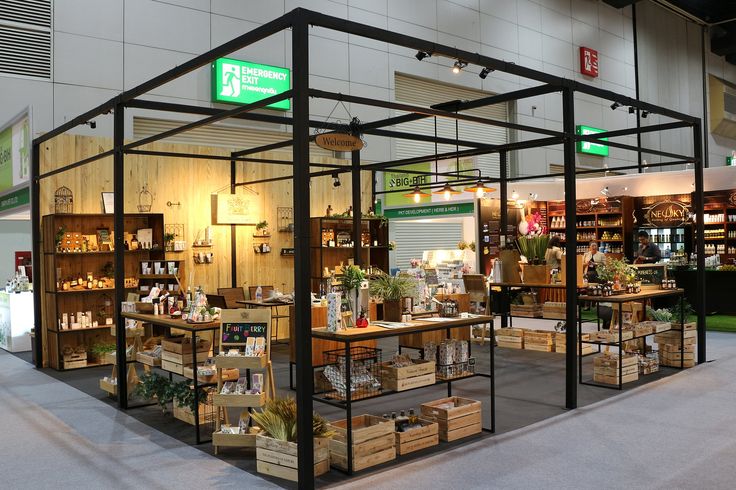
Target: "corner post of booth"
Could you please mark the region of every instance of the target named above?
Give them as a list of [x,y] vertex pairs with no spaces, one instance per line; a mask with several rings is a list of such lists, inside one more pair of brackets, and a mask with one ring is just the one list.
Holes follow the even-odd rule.
[[566,348],[565,361],[566,399],[565,406],[569,409],[577,408],[577,333],[574,327],[577,323],[577,279],[576,218],[576,185],[574,92],[570,85],[566,84],[563,89],[562,94],[563,124],[564,140],[563,144],[564,160],[565,215],[566,219],[565,233],[566,267]]
[[116,336],[116,358],[118,377],[117,387],[118,405],[121,409],[128,409],[128,395],[126,357],[126,331],[121,309],[123,300],[125,301],[125,287],[124,222],[124,158],[124,105],[118,102],[114,107],[113,118],[113,183],[114,205],[114,250],[115,314]]
[[311,319],[310,252],[310,218],[309,115],[309,39],[307,18],[297,9],[293,18],[292,28],[293,132],[293,193],[295,236],[294,242],[295,250],[294,274],[295,288],[295,334],[296,356],[298,463],[298,475],[299,487],[305,489],[314,488],[314,462],[312,428],[313,397],[313,385]]
[[42,274],[41,257],[42,240],[41,236],[40,183],[40,145],[34,141],[32,145],[31,164],[31,205],[32,247],[32,261],[33,267],[32,271],[34,306],[34,334],[35,342],[34,346],[35,364],[37,368],[43,368],[43,342],[44,330],[41,318],[42,317],[41,298],[42,294],[41,281]]
[[[508,222],[508,168],[507,159],[508,155],[506,151],[499,152],[500,180],[500,204],[500,246],[504,248],[507,244]],[[507,328],[509,323],[507,314],[508,308],[508,288],[503,288],[501,293],[498,297],[500,310],[503,314],[501,316],[501,328]],[[499,282],[497,278],[493,277],[495,282]]]
[[[354,260],[355,265],[362,266],[362,242],[361,238],[362,218],[361,189],[360,150],[351,152],[352,162],[351,178],[352,197],[353,219]],[[357,312],[354,312],[357,318]]]
[[706,299],[705,276],[705,249],[704,226],[704,160],[702,148],[702,141],[701,122],[692,125],[693,137],[693,153],[695,161],[694,181],[695,187],[694,205],[696,214],[696,250],[697,256],[695,305],[697,316],[697,339],[698,363],[704,363],[706,359]]
[[[231,241],[231,287],[233,288],[238,287],[237,268],[237,225],[231,223],[230,227]],[[230,160],[230,194],[236,194],[236,182],[237,174],[236,176],[237,169],[235,160]]]

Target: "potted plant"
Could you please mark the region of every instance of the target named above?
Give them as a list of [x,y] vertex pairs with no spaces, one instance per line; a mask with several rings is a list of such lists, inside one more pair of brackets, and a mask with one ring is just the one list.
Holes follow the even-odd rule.
[[108,353],[112,353],[116,351],[116,345],[113,343],[97,343],[92,346],[89,351],[89,354],[91,354],[92,359],[89,360],[92,362],[102,362]]
[[358,265],[349,265],[343,269],[343,274],[341,278],[341,284],[345,290],[351,312],[357,313],[358,292],[362,282],[365,280],[365,274]]
[[383,312],[384,320],[397,322],[401,320],[402,309],[401,306],[401,301],[411,290],[414,286],[414,282],[410,278],[401,276],[391,276],[384,273],[373,279],[370,284],[370,294],[383,300]]
[[256,231],[258,235],[263,236],[267,236],[268,234],[268,222],[265,220],[262,221],[257,223],[256,226]]
[[[194,416],[195,408],[195,394],[190,381],[173,382],[170,387],[170,393],[173,403],[173,416],[178,419],[193,425],[195,424]],[[209,396],[204,388],[198,388],[199,392],[198,400],[200,405],[199,410],[200,423],[206,423],[207,419],[206,402]]]
[[[275,476],[279,476],[292,481],[298,481],[297,446],[297,411],[296,400],[292,398],[278,398],[268,401],[260,412],[253,412],[251,416],[253,420],[262,430],[256,437],[256,448],[257,468],[259,472]],[[329,422],[313,411],[312,424],[312,434],[314,438],[314,473],[315,477],[325,473],[329,470],[329,439],[333,434],[329,427]]]
[[684,323],[685,330],[694,330],[697,325],[693,316],[695,312],[689,302],[683,300],[682,311],[679,304],[674,305],[669,311],[671,312],[671,317],[672,329],[681,330]]
[[519,236],[517,240],[517,245],[521,254],[527,259],[527,263],[523,265],[523,282],[528,283],[547,283],[548,276],[544,258],[549,241],[549,235],[546,234],[546,229],[542,224],[542,217],[538,212],[526,216],[525,220],[521,221],[518,226]]
[[174,250],[174,241],[176,237],[177,236],[173,233],[165,233],[164,235],[165,251],[169,251],[170,252]]
[[155,373],[145,373],[140,379],[139,383],[134,390],[134,394],[145,399],[155,399],[161,408],[163,413],[168,413],[171,402],[172,404],[174,391],[172,388],[173,383],[166,378]]

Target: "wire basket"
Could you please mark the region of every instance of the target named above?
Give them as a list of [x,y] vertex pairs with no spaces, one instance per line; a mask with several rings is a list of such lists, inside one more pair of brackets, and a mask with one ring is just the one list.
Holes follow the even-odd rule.
[[[350,394],[351,400],[357,400],[377,395],[381,393],[381,367],[382,355],[380,349],[358,346],[350,347]],[[324,367],[323,374],[331,389],[326,392],[325,397],[341,400],[347,400],[346,371],[345,349],[328,350],[323,353]]]
[[475,358],[471,358],[466,362],[462,362],[436,366],[436,378],[442,380],[448,380],[470,376],[475,373]]

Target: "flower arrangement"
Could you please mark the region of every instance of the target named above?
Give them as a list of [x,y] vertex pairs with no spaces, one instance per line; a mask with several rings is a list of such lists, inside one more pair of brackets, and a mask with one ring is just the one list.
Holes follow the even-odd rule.
[[624,284],[630,283],[636,281],[637,272],[636,268],[628,264],[623,260],[619,260],[608,257],[605,262],[597,267],[598,278],[603,281]]
[[519,236],[517,240],[517,245],[522,255],[526,257],[529,262],[534,262],[535,264],[544,263],[544,257],[549,241],[549,235],[546,234],[546,228],[542,223],[542,217],[540,213],[536,212],[526,216],[524,220],[520,222],[518,226]]
[[410,260],[410,264],[412,268],[416,268],[420,266],[422,262],[422,260],[421,259],[413,258],[411,259]]

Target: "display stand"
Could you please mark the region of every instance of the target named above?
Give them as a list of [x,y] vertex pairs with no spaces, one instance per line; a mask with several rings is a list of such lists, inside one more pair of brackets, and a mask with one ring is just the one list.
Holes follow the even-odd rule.
[[[131,357],[126,356],[128,392],[128,397],[130,399],[139,381],[138,373],[135,364],[137,353],[143,351],[143,346],[142,337],[144,333],[144,328],[126,329],[126,339],[133,338],[132,347],[133,347]],[[105,354],[105,362],[113,365],[110,380],[117,380],[118,374],[118,365],[116,353]],[[107,381],[103,377],[99,383],[100,388],[111,396],[117,396],[117,385]],[[150,372],[150,366],[144,364],[144,372]],[[111,330],[111,334],[115,337],[115,326]]]
[[[270,309],[238,309],[222,311],[220,334],[220,353],[215,359],[217,378],[217,392],[212,399],[216,409],[216,426],[211,440],[217,455],[220,447],[256,447],[256,436],[258,432],[254,430],[249,419],[246,427],[238,428],[249,432],[233,434],[222,432],[222,421],[229,425],[230,421],[228,408],[242,408],[240,419],[253,408],[263,407],[268,399],[273,399],[275,392],[274,379],[270,354],[270,346],[271,314]],[[224,383],[223,370],[233,368],[246,371],[247,388],[252,389],[251,371],[262,371],[264,375],[263,385],[259,394],[221,394]],[[255,356],[237,355],[228,355],[229,349],[236,349],[241,352],[250,344],[250,339],[262,339],[265,344],[265,353]]]

